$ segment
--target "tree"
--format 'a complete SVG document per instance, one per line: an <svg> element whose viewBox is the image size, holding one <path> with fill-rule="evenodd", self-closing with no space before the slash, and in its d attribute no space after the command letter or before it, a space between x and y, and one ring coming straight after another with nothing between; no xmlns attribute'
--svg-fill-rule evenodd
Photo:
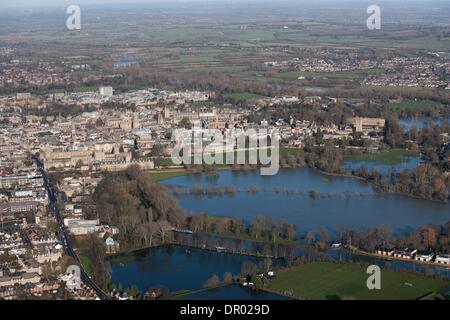
<svg viewBox="0 0 450 320"><path fill-rule="evenodd" d="M219 277L216 275L214 275L210 278L209 278L203 286L205 288L211 288L218 287L221 283Z"/></svg>
<svg viewBox="0 0 450 320"><path fill-rule="evenodd" d="M179 126L186 129L192 129L192 124L189 119L190 118L185 117L179 122Z"/></svg>
<svg viewBox="0 0 450 320"><path fill-rule="evenodd" d="M233 282L233 277L231 273L230 272L226 272L225 274L224 272L223 279L223 283L225 284L229 284Z"/></svg>
<svg viewBox="0 0 450 320"><path fill-rule="evenodd" d="M284 235L287 240L291 240L295 239L295 237L297 233L297 229L295 225L285 223L284 225L283 223Z"/></svg>
<svg viewBox="0 0 450 320"><path fill-rule="evenodd" d="M170 224L166 221L163 220L163 221L158 222L158 232L162 243L164 244L166 240L166 237L167 231L171 230L171 228Z"/></svg>
<svg viewBox="0 0 450 320"><path fill-rule="evenodd" d="M399 125L398 121L398 117L396 115L392 115L386 119L385 127L384 128L384 132L385 142L390 146L394 148L403 146L402 145L404 140L403 135L403 128Z"/></svg>
<svg viewBox="0 0 450 320"><path fill-rule="evenodd" d="M313 230L310 231L306 234L305 239L309 244L312 244L316 239L316 232Z"/></svg>
<svg viewBox="0 0 450 320"><path fill-rule="evenodd" d="M241 275L243 276L252 275L258 272L258 266L254 263L250 261L244 261L241 267Z"/></svg>
<svg viewBox="0 0 450 320"><path fill-rule="evenodd" d="M158 143L153 145L150 152L150 156L155 157L160 157L162 156L164 151L164 147L160 144Z"/></svg>
<svg viewBox="0 0 450 320"><path fill-rule="evenodd" d="M101 127L105 125L105 123L103 119L102 118L98 118L95 123L95 124L97 127Z"/></svg>
<svg viewBox="0 0 450 320"><path fill-rule="evenodd" d="M111 270L110 265L106 257L106 245L94 232L88 235L86 241L86 245L84 251L90 262L91 267L92 277L94 281L99 287L103 287L109 283Z"/></svg>
<svg viewBox="0 0 450 320"><path fill-rule="evenodd" d="M422 234L424 245L428 248L436 248L436 246L438 242L438 235L435 229L431 227L429 227L423 229Z"/></svg>
<svg viewBox="0 0 450 320"><path fill-rule="evenodd" d="M257 236L263 236L267 233L270 232L272 225L272 221L270 217L260 216L256 216L253 220L251 225L250 228L250 233L252 237L257 238L259 237Z"/></svg>
<svg viewBox="0 0 450 320"><path fill-rule="evenodd" d="M80 169L83 165L83 161L82 160L78 160L75 165L75 168Z"/></svg>

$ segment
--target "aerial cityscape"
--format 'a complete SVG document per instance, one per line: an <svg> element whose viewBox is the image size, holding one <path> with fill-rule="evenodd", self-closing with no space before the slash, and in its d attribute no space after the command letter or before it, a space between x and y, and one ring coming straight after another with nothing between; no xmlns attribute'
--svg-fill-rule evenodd
<svg viewBox="0 0 450 320"><path fill-rule="evenodd" d="M301 304L305 300L450 300L450 2L445 0L296 0L134 0L51 1L1 0L0 17L0 300L147 300L202 301L209 300L284 301ZM186 306L181 315L222 312ZM270 311L265 309L257 305L256 314ZM241 309L230 309L230 313L241 314Z"/></svg>

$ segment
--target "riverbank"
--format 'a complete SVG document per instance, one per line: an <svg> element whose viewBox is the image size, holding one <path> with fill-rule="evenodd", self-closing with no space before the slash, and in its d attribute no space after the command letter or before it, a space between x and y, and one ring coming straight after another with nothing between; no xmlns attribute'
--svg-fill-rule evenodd
<svg viewBox="0 0 450 320"><path fill-rule="evenodd" d="M111 259L113 259L147 250L155 249L168 246L176 246L185 248L187 253L191 249L197 249L209 252L229 254L237 255L247 257L274 259L284 259L284 257L271 255L258 252L254 253L242 250L238 250L231 248L216 246L218 247L208 247L205 245L198 245L188 244L176 242L165 242L167 243L157 245L138 248L134 248L129 250L123 251L116 253L110 254L107 256ZM252 241L250 240L244 240L247 241ZM263 244L265 242L260 242Z"/></svg>

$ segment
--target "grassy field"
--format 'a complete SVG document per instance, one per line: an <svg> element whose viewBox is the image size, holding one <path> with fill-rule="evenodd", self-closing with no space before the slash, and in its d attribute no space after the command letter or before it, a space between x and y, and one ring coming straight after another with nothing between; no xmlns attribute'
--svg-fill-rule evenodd
<svg viewBox="0 0 450 320"><path fill-rule="evenodd" d="M151 177L152 181L158 182L164 180L173 178L186 175L189 173L186 171L166 171L168 172L160 171L150 171L149 173Z"/></svg>
<svg viewBox="0 0 450 320"><path fill-rule="evenodd" d="M387 104L386 107L392 109L402 110L421 111L427 111L432 110L439 109L443 107L443 105L437 102L428 100L403 100L405 101L391 103Z"/></svg>
<svg viewBox="0 0 450 320"><path fill-rule="evenodd" d="M304 154L304 150L302 149L296 148L280 147L280 149L279 153L280 157L290 155Z"/></svg>
<svg viewBox="0 0 450 320"><path fill-rule="evenodd" d="M347 71L337 72L308 72L306 71L302 72L298 71L294 71L286 72L278 74L279 78L287 80L294 80L301 76L303 76L307 78L311 77L316 78L328 79L339 80L350 80L361 79L367 74L375 74L384 72L384 70L380 68L372 68L374 69L360 70Z"/></svg>
<svg viewBox="0 0 450 320"><path fill-rule="evenodd" d="M271 290L282 293L286 290L292 290L296 297L318 300L333 299L354 299L369 300L373 299L386 300L409 300L430 295L443 289L450 286L450 281L430 278L419 275L382 270L381 275L381 290L368 290L366 284L368 276L365 268L358 265L329 263L327 262L317 262L295 267L279 272L276 278L273 279L270 285Z"/></svg>
<svg viewBox="0 0 450 320"><path fill-rule="evenodd" d="M402 163L405 157L413 157L420 156L419 151L415 151L402 149L388 149L372 153L367 153L355 154L349 157L350 160L355 161L363 161L381 163L379 164L393 165Z"/></svg>

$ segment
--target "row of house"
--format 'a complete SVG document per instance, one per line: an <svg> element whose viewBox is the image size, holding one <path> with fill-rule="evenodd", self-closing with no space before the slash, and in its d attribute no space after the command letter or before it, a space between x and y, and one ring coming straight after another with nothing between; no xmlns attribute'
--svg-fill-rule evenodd
<svg viewBox="0 0 450 320"><path fill-rule="evenodd" d="M397 257L395 258L412 259L423 262L432 262L445 265L450 265L450 254L437 254L430 250L422 250L420 251L416 249L410 248L406 248L404 249L387 247L383 246L380 246L375 249L375 253L379 255Z"/></svg>

